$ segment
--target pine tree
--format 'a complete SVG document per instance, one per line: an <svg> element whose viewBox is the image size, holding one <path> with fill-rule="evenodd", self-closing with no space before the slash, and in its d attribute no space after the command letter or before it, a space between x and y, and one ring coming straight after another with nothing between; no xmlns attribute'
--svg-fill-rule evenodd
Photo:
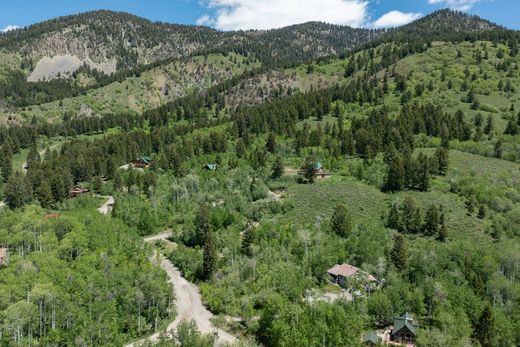
<svg viewBox="0 0 520 347"><path fill-rule="evenodd" d="M4 198L6 203L11 209L15 209L23 207L30 199L30 196L26 182L23 176L20 172L14 172L9 178L6 183L4 191Z"/></svg>
<svg viewBox="0 0 520 347"><path fill-rule="evenodd" d="M490 304L487 304L477 322L475 329L475 336L480 343L481 347L492 347L497 346L497 337L496 324L494 315L493 310Z"/></svg>
<svg viewBox="0 0 520 347"><path fill-rule="evenodd" d="M2 147L0 165L0 172L2 176L4 182L7 182L8 178L11 176L12 172L12 155L13 155L11 147L9 143L10 142L5 142L3 146Z"/></svg>
<svg viewBox="0 0 520 347"><path fill-rule="evenodd" d="M429 158L421 152L418 158L418 165L417 184L417 188L422 191L427 191L431 188L430 167Z"/></svg>
<svg viewBox="0 0 520 347"><path fill-rule="evenodd" d="M444 212L441 212L440 221L439 235L438 236L439 241L444 242L447 240L448 236L448 231L446 225ZM442 211L442 206L441 209Z"/></svg>
<svg viewBox="0 0 520 347"><path fill-rule="evenodd" d="M284 171L284 165L283 160L281 156L278 156L275 160L275 161L272 167L272 173L271 177L274 179L280 178L283 175Z"/></svg>
<svg viewBox="0 0 520 347"><path fill-rule="evenodd" d="M352 231L352 220L350 215L347 209L344 205L337 205L332 215L331 220L332 230L339 236L344 238L348 238Z"/></svg>
<svg viewBox="0 0 520 347"><path fill-rule="evenodd" d="M210 279L216 270L217 266L218 254L214 243L213 236L213 232L209 231L206 235L203 250L203 279L207 280Z"/></svg>
<svg viewBox="0 0 520 347"><path fill-rule="evenodd" d="M439 230L440 218L439 210L436 205L431 205L428 209L425 216L424 224L423 229L423 233L428 236L434 236L438 234Z"/></svg>
<svg viewBox="0 0 520 347"><path fill-rule="evenodd" d="M437 163L438 167L437 173L442 176L445 176L447 172L449 164L449 151L445 148L441 147L436 149L435 155L435 159Z"/></svg>
<svg viewBox="0 0 520 347"><path fill-rule="evenodd" d="M408 258L408 251L405 238L401 234L397 234L394 238L394 245L390 253L390 258L395 267L400 271L403 271L406 267L407 262Z"/></svg>
<svg viewBox="0 0 520 347"><path fill-rule="evenodd" d="M316 160L312 157L310 156L306 158L303 169L304 173L304 177L306 178L309 183L313 183L315 181L317 172L316 167Z"/></svg>
<svg viewBox="0 0 520 347"><path fill-rule="evenodd" d="M502 157L503 151L502 144L502 140L500 139L499 138L495 144L494 149L494 153L496 158L501 159Z"/></svg>
<svg viewBox="0 0 520 347"><path fill-rule="evenodd" d="M276 143L276 137L274 133L272 132L270 132L268 136L268 138L266 142L266 147L267 151L271 153L275 153L276 151L277 144Z"/></svg>
<svg viewBox="0 0 520 347"><path fill-rule="evenodd" d="M385 184L384 185L383 190L387 192L395 192L403 190L405 176L404 167L403 161L400 155L396 152L391 159L389 166Z"/></svg>
<svg viewBox="0 0 520 347"><path fill-rule="evenodd" d="M401 230L402 226L401 225L401 214L399 210L399 206L397 202L395 202L391 205L387 220L386 226L393 229L397 230Z"/></svg>
<svg viewBox="0 0 520 347"><path fill-rule="evenodd" d="M208 203L202 203L199 207L194 223L195 225L195 230L194 245L203 245L207 237L212 231L212 226L211 222L210 209Z"/></svg>
<svg viewBox="0 0 520 347"><path fill-rule="evenodd" d="M51 187L48 181L47 180L43 180L40 184L37 189L36 195L41 206L45 208L53 207L54 203L54 198L52 192Z"/></svg>
<svg viewBox="0 0 520 347"><path fill-rule="evenodd" d="M402 231L406 233L410 233L415 234L419 232L422 225L422 221L421 212L420 208L416 206L415 201L410 197L406 197L404 200L400 210L401 210L401 223Z"/></svg>
<svg viewBox="0 0 520 347"><path fill-rule="evenodd" d="M102 190L102 186L103 184L102 180L100 176L96 176L93 178L92 185L93 191L98 194L100 194Z"/></svg>
<svg viewBox="0 0 520 347"><path fill-rule="evenodd" d="M241 245L241 253L246 256L251 257L252 255L252 246L254 243L256 236L256 231L253 225L249 224L248 224L245 231L244 231L242 240Z"/></svg>
<svg viewBox="0 0 520 347"><path fill-rule="evenodd" d="M487 214L487 210L486 205L482 204L481 204L479 208L479 210L477 216L480 219L485 219Z"/></svg>

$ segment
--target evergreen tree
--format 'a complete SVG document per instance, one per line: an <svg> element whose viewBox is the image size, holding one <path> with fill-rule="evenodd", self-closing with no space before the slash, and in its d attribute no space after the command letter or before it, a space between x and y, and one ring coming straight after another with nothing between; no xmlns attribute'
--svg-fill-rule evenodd
<svg viewBox="0 0 520 347"><path fill-rule="evenodd" d="M427 191L431 188L430 167L430 163L428 157L422 153L420 153L418 159L418 166L417 183L416 185L419 190L423 191Z"/></svg>
<svg viewBox="0 0 520 347"><path fill-rule="evenodd" d="M244 231L241 243L241 253L246 256L250 257L253 255L252 252L252 246L254 243L256 236L256 231L253 225L249 224L248 224L245 231Z"/></svg>
<svg viewBox="0 0 520 347"><path fill-rule="evenodd" d="M390 252L390 258L395 267L400 271L403 271L406 267L407 262L408 258L408 251L406 241L403 235L397 234L394 238L394 245Z"/></svg>
<svg viewBox="0 0 520 347"><path fill-rule="evenodd" d="M502 144L502 140L500 139L499 138L495 144L494 149L494 153L496 158L501 159L502 157L503 151Z"/></svg>
<svg viewBox="0 0 520 347"><path fill-rule="evenodd" d="M12 171L12 155L13 155L11 147L9 144L9 142L5 142L3 146L2 147L0 165L0 172L2 176L4 182L7 182L8 178L11 177Z"/></svg>
<svg viewBox="0 0 520 347"><path fill-rule="evenodd" d="M102 186L103 184L102 180L100 176L96 176L93 178L92 185L93 191L98 194L100 194L102 190Z"/></svg>
<svg viewBox="0 0 520 347"><path fill-rule="evenodd" d="M310 184L315 182L317 172L316 165L316 160L312 156L308 156L310 157L307 157L303 167L304 176Z"/></svg>
<svg viewBox="0 0 520 347"><path fill-rule="evenodd" d="M348 238L352 231L352 220L350 215L347 209L344 205L337 205L332 215L331 220L332 230L339 236L344 238Z"/></svg>
<svg viewBox="0 0 520 347"><path fill-rule="evenodd" d="M280 178L283 175L284 171L284 165L283 160L281 156L278 156L275 160L275 161L272 168L272 173L271 177L274 179Z"/></svg>
<svg viewBox="0 0 520 347"><path fill-rule="evenodd" d="M400 191L403 189L405 177L404 166L403 161L400 155L396 151L393 156L389 165L386 181L384 185L383 190L387 192L395 192Z"/></svg>
<svg viewBox="0 0 520 347"><path fill-rule="evenodd" d="M481 347L493 347L498 345L496 323L494 315L493 309L490 304L487 304L477 322L475 329L475 337L480 343Z"/></svg>
<svg viewBox="0 0 520 347"><path fill-rule="evenodd" d="M47 180L43 180L38 187L36 193L39 202L42 207L47 208L52 207L54 204L54 198L52 193L51 186Z"/></svg>
<svg viewBox="0 0 520 347"><path fill-rule="evenodd" d="M439 210L436 205L431 205L428 209L425 216L424 224L423 229L423 233L428 236L434 236L438 234L439 230L440 218Z"/></svg>
<svg viewBox="0 0 520 347"><path fill-rule="evenodd" d="M416 206L415 201L410 197L406 197L404 200L402 205L400 209L401 215L401 223L402 231L406 233L410 233L415 234L419 232L422 225L422 221L421 212L420 208Z"/></svg>
<svg viewBox="0 0 520 347"><path fill-rule="evenodd" d="M267 151L271 153L275 153L277 145L276 144L276 137L274 133L272 132L270 132L268 136L268 138L266 142L266 147Z"/></svg>
<svg viewBox="0 0 520 347"><path fill-rule="evenodd" d="M485 219L487 214L487 209L485 204L481 204L479 208L479 210L477 216L480 219Z"/></svg>
<svg viewBox="0 0 520 347"><path fill-rule="evenodd" d="M444 242L447 240L448 236L448 231L446 225L444 212L441 212L440 221L439 235L438 236L439 241Z"/></svg>
<svg viewBox="0 0 520 347"><path fill-rule="evenodd" d="M442 176L445 176L447 172L449 164L449 152L446 148L442 147L436 149L435 155L435 159L437 163L438 168L437 173Z"/></svg>
<svg viewBox="0 0 520 347"><path fill-rule="evenodd" d="M387 220L386 226L393 229L397 230L401 230L401 214L399 210L399 206L397 202L395 202L391 205Z"/></svg>
<svg viewBox="0 0 520 347"><path fill-rule="evenodd" d="M4 198L6 203L11 209L15 209L23 207L30 199L30 195L26 181L23 176L20 172L14 172L9 178L6 183L4 193Z"/></svg>
<svg viewBox="0 0 520 347"><path fill-rule="evenodd" d="M214 243L213 236L213 232L211 231L206 234L206 237L204 242L203 253L203 279L208 280L210 279L216 270L217 266L218 254Z"/></svg>
<svg viewBox="0 0 520 347"><path fill-rule="evenodd" d="M193 242L194 245L203 245L207 237L212 231L212 226L211 222L210 209L208 203L202 203L199 207L194 223L195 227L195 236Z"/></svg>

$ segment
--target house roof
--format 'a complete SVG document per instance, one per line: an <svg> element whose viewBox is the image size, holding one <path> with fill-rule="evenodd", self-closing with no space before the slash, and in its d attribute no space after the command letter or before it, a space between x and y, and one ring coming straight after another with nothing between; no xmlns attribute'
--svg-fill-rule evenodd
<svg viewBox="0 0 520 347"><path fill-rule="evenodd" d="M205 165L205 167L211 170L216 170L217 166L217 164L213 163L209 163Z"/></svg>
<svg viewBox="0 0 520 347"><path fill-rule="evenodd" d="M406 327L411 333L415 335L416 331L416 330L418 326L411 314L407 313L406 313L402 316L398 317L394 317L394 327L392 331L392 334L394 334Z"/></svg>
<svg viewBox="0 0 520 347"><path fill-rule="evenodd" d="M340 265L337 264L331 268L327 271L330 274L334 276L342 276L348 278L358 273L365 275L366 275L367 279L372 282L376 282L377 280L374 276L354 266L344 263Z"/></svg>
<svg viewBox="0 0 520 347"><path fill-rule="evenodd" d="M140 160L146 163L152 162L151 161L151 157L147 156L141 156L136 160Z"/></svg>
<svg viewBox="0 0 520 347"><path fill-rule="evenodd" d="M379 337L375 331L372 331L365 334L362 339L362 343L373 342L371 343L377 344L379 341Z"/></svg>
<svg viewBox="0 0 520 347"><path fill-rule="evenodd" d="M328 270L328 273L332 275L336 276L340 275L344 277L350 277L357 273L360 270L356 267L345 263L340 265L337 264Z"/></svg>
<svg viewBox="0 0 520 347"><path fill-rule="evenodd" d="M316 162L314 165L314 167L317 171L318 170L322 169L322 164L320 162Z"/></svg>

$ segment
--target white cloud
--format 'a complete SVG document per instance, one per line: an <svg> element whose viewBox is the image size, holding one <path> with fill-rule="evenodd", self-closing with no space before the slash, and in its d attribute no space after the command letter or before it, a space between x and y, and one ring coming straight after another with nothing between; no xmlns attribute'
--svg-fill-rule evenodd
<svg viewBox="0 0 520 347"><path fill-rule="evenodd" d="M391 11L380 17L380 18L373 22L371 26L375 28L385 28L396 27L404 25L409 23L421 17L422 17L422 13L405 13L398 11Z"/></svg>
<svg viewBox="0 0 520 347"><path fill-rule="evenodd" d="M12 30L19 29L20 27L16 25L7 25L6 27L0 30L0 32L5 33Z"/></svg>
<svg viewBox="0 0 520 347"><path fill-rule="evenodd" d="M468 11L477 3L481 1L479 0L428 0L428 3L432 5L441 5L455 10L464 11Z"/></svg>
<svg viewBox="0 0 520 347"><path fill-rule="evenodd" d="M214 15L204 15L197 20L198 25L210 25L221 30L254 29L265 29L278 28L294 24L310 21L321 21L329 23L359 27L365 23L367 16L368 1L364 0L205 0L204 4L210 9L216 11Z"/></svg>

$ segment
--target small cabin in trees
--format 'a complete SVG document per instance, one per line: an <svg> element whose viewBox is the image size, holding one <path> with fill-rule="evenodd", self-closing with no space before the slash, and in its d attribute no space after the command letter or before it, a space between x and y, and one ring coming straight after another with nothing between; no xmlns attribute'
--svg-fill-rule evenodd
<svg viewBox="0 0 520 347"><path fill-rule="evenodd" d="M204 165L203 169L207 171L216 171L218 167L219 166L215 163L209 163Z"/></svg>
<svg viewBox="0 0 520 347"><path fill-rule="evenodd" d="M337 264L328 270L327 272L330 277L331 282L339 285L342 287L351 287L357 285L361 285L368 289L377 285L377 279L372 275L354 266L345 263L341 265Z"/></svg>
<svg viewBox="0 0 520 347"><path fill-rule="evenodd" d="M132 161L131 163L132 167L142 169L147 168L151 165L152 161L150 157L146 156L141 156Z"/></svg>
<svg viewBox="0 0 520 347"><path fill-rule="evenodd" d="M372 331L363 335L361 342L363 345L368 346L375 346L379 345L380 338L379 337L377 333L378 332Z"/></svg>
<svg viewBox="0 0 520 347"><path fill-rule="evenodd" d="M329 172L325 170L320 162L316 162L314 165L315 172L316 176L316 178L326 178L331 176L332 175L331 172ZM299 175L305 175L305 169L301 168L298 172Z"/></svg>
<svg viewBox="0 0 520 347"><path fill-rule="evenodd" d="M76 185L69 190L69 196L72 197L76 197L82 194L89 192L90 191L86 188L81 187L80 185Z"/></svg>
<svg viewBox="0 0 520 347"><path fill-rule="evenodd" d="M4 247L0 247L0 266L4 266L8 265L9 261L9 249Z"/></svg>
<svg viewBox="0 0 520 347"><path fill-rule="evenodd" d="M402 316L398 317L394 317L394 322L393 327L390 333L390 337L391 341L401 344L411 345L415 343L416 333L418 326L417 322L414 319L409 313L406 313Z"/></svg>

